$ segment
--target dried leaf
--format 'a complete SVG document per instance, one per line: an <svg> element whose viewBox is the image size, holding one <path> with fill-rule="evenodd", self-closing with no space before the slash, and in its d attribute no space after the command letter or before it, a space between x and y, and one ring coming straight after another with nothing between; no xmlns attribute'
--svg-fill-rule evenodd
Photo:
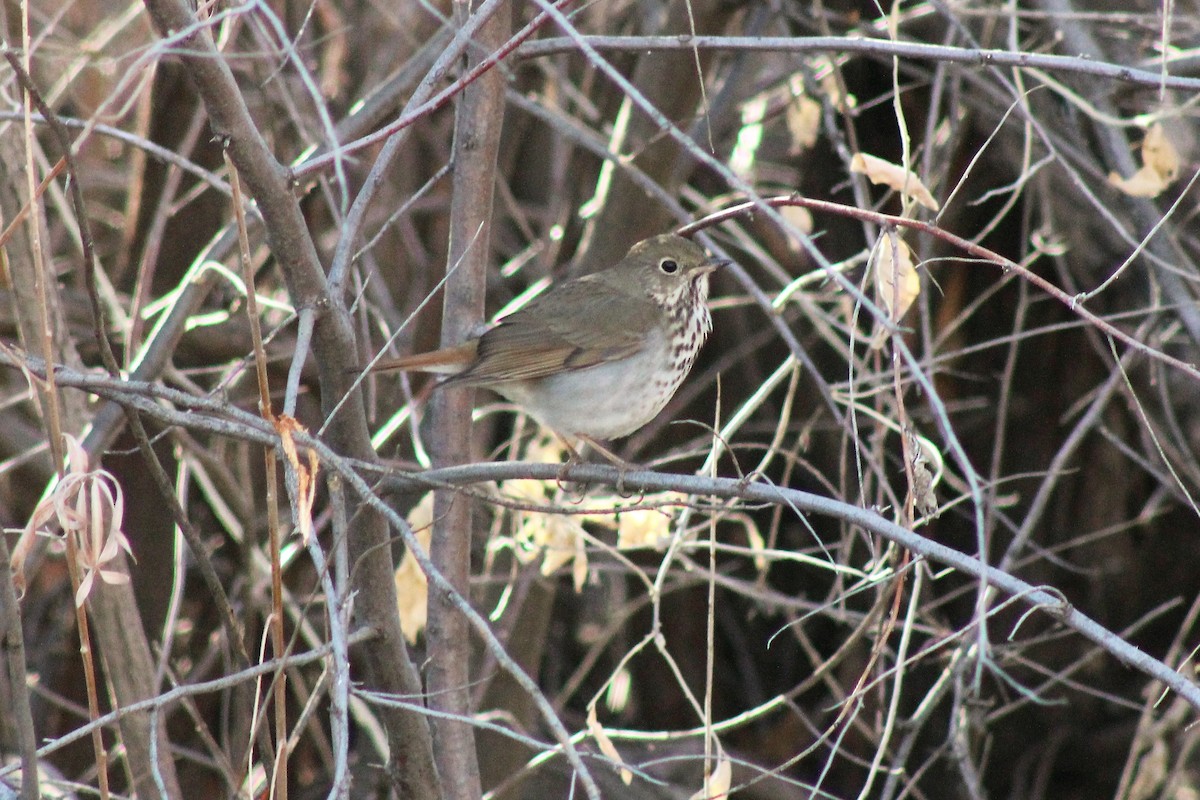
<svg viewBox="0 0 1200 800"><path fill-rule="evenodd" d="M1128 178L1122 178L1117 172L1112 172L1108 177L1109 183L1129 196L1150 198L1158 196L1169 185L1156 170L1148 166L1144 166Z"/></svg>
<svg viewBox="0 0 1200 800"><path fill-rule="evenodd" d="M78 440L69 434L64 434L64 438L68 457L68 474L82 475L88 471L89 458L86 451Z"/></svg>
<svg viewBox="0 0 1200 800"><path fill-rule="evenodd" d="M103 581L111 585L122 585L131 583L129 575L121 572L109 570L99 570L98 573Z"/></svg>
<svg viewBox="0 0 1200 800"><path fill-rule="evenodd" d="M117 559L122 551L133 557L129 544L121 529L124 517L124 502L122 490L112 474L102 469L91 469L88 456L77 439L69 435L64 435L67 458L67 471L35 509L10 560L14 575L14 584L20 594L24 589L23 565L29 549L22 544L39 534L50 534L41 528L55 518L64 536L73 537L76 548L76 562L83 574L74 598L78 606L83 604L95 583L97 575L107 584L128 582L128 577L121 571L103 568L107 564Z"/></svg>
<svg viewBox="0 0 1200 800"><path fill-rule="evenodd" d="M789 154L795 156L812 148L817 142L820 130L822 111L821 104L802 93L794 97L787 107L785 118L786 126L790 137Z"/></svg>
<svg viewBox="0 0 1200 800"><path fill-rule="evenodd" d="M1144 166L1153 168L1166 182L1170 183L1176 179L1180 165L1180 156L1173 144L1167 136L1161 123L1154 123L1148 130L1141 147Z"/></svg>
<svg viewBox="0 0 1200 800"><path fill-rule="evenodd" d="M728 797L732 780L732 771L730 761L722 755L718 760L715 768L706 781L705 787L693 794L689 800L721 800Z"/></svg>
<svg viewBox="0 0 1200 800"><path fill-rule="evenodd" d="M543 560L540 571L543 576L550 576L559 569L575 560L580 551L580 545L584 535L583 529L572 520L562 515L548 514L529 515L524 528L528 539L543 551Z"/></svg>
<svg viewBox="0 0 1200 800"><path fill-rule="evenodd" d="M598 722L594 703L588 706L587 719L587 724L589 731L595 740L601 753L614 762L621 765L620 774L622 781L627 785L631 784L633 776L631 771L626 767L617 750L603 728Z"/></svg>
<svg viewBox="0 0 1200 800"><path fill-rule="evenodd" d="M904 433L910 455L913 481L910 491L916 511L923 517L937 516L938 506L935 490L937 479L929 468L925 445L927 441L916 435L912 430L905 428Z"/></svg>
<svg viewBox="0 0 1200 800"><path fill-rule="evenodd" d="M1179 153L1166 135L1161 123L1155 123L1148 129L1141 146L1141 153L1143 166L1129 178L1124 178L1114 172L1110 174L1108 179L1111 184L1129 196L1140 197L1155 197L1167 188L1177 177L1180 163Z"/></svg>
<svg viewBox="0 0 1200 800"><path fill-rule="evenodd" d="M83 606L91 590L94 580L95 573L89 570L83 577L75 594L74 600L77 608Z"/></svg>
<svg viewBox="0 0 1200 800"><path fill-rule="evenodd" d="M869 154L857 153L852 157L850 171L863 174L874 184L885 185L910 197L921 205L936 212L940 208L939 204L917 176L901 166Z"/></svg>
<svg viewBox="0 0 1200 800"><path fill-rule="evenodd" d="M619 550L651 548L661 552L669 541L672 517L660 510L647 508L621 512L617 518L617 546Z"/></svg>
<svg viewBox="0 0 1200 800"><path fill-rule="evenodd" d="M914 262L913 253L906 243L893 232L885 231L880 237L873 252L872 265L877 299L894 323L903 318L920 292L920 280Z"/></svg>
<svg viewBox="0 0 1200 800"><path fill-rule="evenodd" d="M825 53L808 59L809 65L824 95L839 113L844 113L857 107L857 100L854 94L843 94L843 89L838 80L837 71L831 59Z"/></svg>
<svg viewBox="0 0 1200 800"><path fill-rule="evenodd" d="M581 592L585 586L588 573L589 562L585 544L585 538L582 534L575 537L575 550L573 562L572 576L574 589L577 594Z"/></svg>
<svg viewBox="0 0 1200 800"><path fill-rule="evenodd" d="M813 217L808 209L801 206L783 206L777 210L788 223L805 234L811 234L814 227ZM788 236L788 248L797 253L803 252L803 247L798 239Z"/></svg>
<svg viewBox="0 0 1200 800"><path fill-rule="evenodd" d="M307 430L295 418L287 415L281 415L274 418L274 425L281 438L281 444L289 467L295 476L295 493L292 499L294 520L303 542L306 547L313 532L312 510L316 493L316 477L319 465L316 455L311 449L307 453L307 465L301 463L294 437L295 432Z"/></svg>
<svg viewBox="0 0 1200 800"><path fill-rule="evenodd" d="M397 609L403 634L410 642L414 642L427 623L428 595L427 578L411 550L406 552L394 574L397 596ZM409 513L407 520L422 548L427 552L430 546L433 514L433 493L427 493Z"/></svg>

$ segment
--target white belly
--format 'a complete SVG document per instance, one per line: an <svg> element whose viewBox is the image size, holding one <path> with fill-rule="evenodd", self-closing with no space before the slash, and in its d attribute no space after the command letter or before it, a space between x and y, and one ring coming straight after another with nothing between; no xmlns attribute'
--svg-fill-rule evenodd
<svg viewBox="0 0 1200 800"><path fill-rule="evenodd" d="M672 360L665 334L660 332L651 336L644 347L630 358L563 373L531 382L493 385L493 389L520 406L545 425L563 435L581 435L598 439L611 439L623 437L642 427L659 413L676 391L688 369L667 370Z"/></svg>

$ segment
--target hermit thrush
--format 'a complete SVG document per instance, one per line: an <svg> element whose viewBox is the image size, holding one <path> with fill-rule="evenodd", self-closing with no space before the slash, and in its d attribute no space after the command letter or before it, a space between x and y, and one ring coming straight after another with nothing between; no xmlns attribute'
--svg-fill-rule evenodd
<svg viewBox="0 0 1200 800"><path fill-rule="evenodd" d="M565 436L588 440L620 438L642 427L660 412L681 384L712 326L706 303L709 273L728 262L707 257L700 245L668 233L635 244L621 261L609 269L556 284L518 311L504 317L480 337L461 346L379 362L375 371L406 370L452 374L441 386L470 385L486 387L507 398L548 427Z"/></svg>

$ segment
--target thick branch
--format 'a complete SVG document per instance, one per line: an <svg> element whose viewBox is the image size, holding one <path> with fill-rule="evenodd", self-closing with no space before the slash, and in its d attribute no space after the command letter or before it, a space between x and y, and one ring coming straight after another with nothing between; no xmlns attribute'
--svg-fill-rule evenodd
<svg viewBox="0 0 1200 800"><path fill-rule="evenodd" d="M443 312L442 340L445 345L460 344L483 317L490 254L492 208L505 95L505 75L494 67L465 89L457 109L453 150L453 198L450 221L450 242ZM429 659L427 674L430 708L444 713L433 718L432 725L437 744L436 757L445 796L469 800L482 794L473 727L462 719L470 718L471 643L469 626L450 599L441 593L430 593L427 632ZM433 562L462 596L470 598L472 523L472 503L451 490L436 493L431 551ZM474 390L462 388L439 392L432 403L430 432L431 454L437 466L470 462L471 424ZM506 5L480 28L477 39L485 54L472 50L468 62L469 70L506 42L511 26L511 7Z"/></svg>
<svg viewBox="0 0 1200 800"><path fill-rule="evenodd" d="M335 403L352 388L344 366L345 354L356 352L350 318L338 298L330 298L318 256L295 196L289 171L278 163L255 124L223 54L216 49L207 25L198 24L185 4L176 0L145 0L156 27L179 48L193 82L208 111L214 131L221 136L245 186L262 211L267 238L287 284L295 308L321 310L314 329L314 349L320 376L323 407L331 414ZM376 514L358 514L349 530L351 557L355 562L356 612L362 622L380 631L380 638L358 648L366 663L368 682L379 690L413 695L420 692L420 683L405 646L397 615L392 563L386 525ZM391 710L383 716L390 742L389 766L394 787L405 797L432 798L438 795L428 728L420 714ZM326 425L333 449L364 459L373 458L365 417L356 393Z"/></svg>

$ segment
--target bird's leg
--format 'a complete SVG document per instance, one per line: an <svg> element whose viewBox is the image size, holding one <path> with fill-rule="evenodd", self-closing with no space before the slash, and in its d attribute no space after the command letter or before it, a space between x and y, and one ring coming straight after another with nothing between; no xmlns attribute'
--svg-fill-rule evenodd
<svg viewBox="0 0 1200 800"><path fill-rule="evenodd" d="M619 496L626 496L624 485L624 477L626 472L636 470L636 465L620 457L591 437L581 434L576 434L577 438L590 446L618 469L618 477L614 488Z"/></svg>
<svg viewBox="0 0 1200 800"><path fill-rule="evenodd" d="M556 481L560 489L567 478L567 474L570 468L575 465L583 462L582 458L578 450L567 437L561 434L556 431L552 431L554 435L563 445L566 450L569 454L568 459L561 466Z"/></svg>

